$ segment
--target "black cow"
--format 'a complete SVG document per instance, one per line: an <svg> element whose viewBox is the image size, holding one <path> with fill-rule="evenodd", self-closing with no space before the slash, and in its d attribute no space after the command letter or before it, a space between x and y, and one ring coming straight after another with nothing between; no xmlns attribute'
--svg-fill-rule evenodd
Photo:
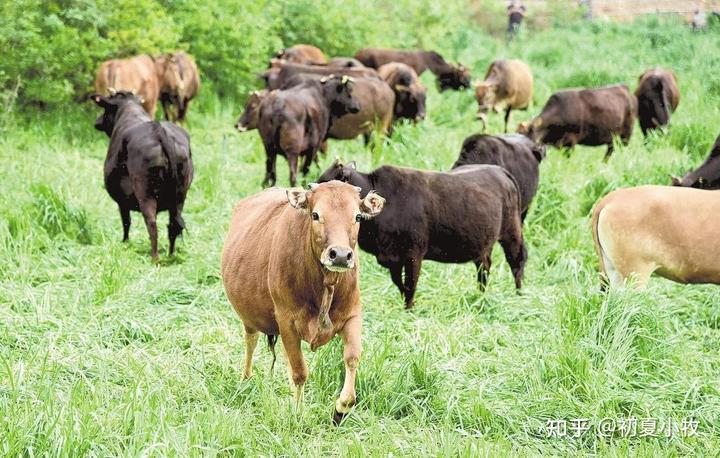
<svg viewBox="0 0 720 458"><path fill-rule="evenodd" d="M478 278L481 288L485 288L491 263L491 254L494 243L500 241L514 276L516 288L520 289L527 253L523 240L519 191L513 178L505 169L491 165L473 165L460 167L449 172L437 172L387 166L383 166L370 173L361 173L356 170L354 162L344 165L337 161L318 178L320 182L339 180L361 187L361 197L374 190L386 197L386 203L382 214L371 220L361 221L358 243L362 249L374 255L379 263L390 270L392 280L404 297L406 308L412 307L422 261L426 259L447 263L462 263L474 261L478 269ZM402 277L403 268L405 272L404 283Z"/></svg>
<svg viewBox="0 0 720 458"><path fill-rule="evenodd" d="M170 244L169 253L173 255L176 239L185 227L182 212L185 199L193 177L193 168L189 134L185 130L170 122L154 122L141 106L141 100L130 92L120 91L108 97L97 94L90 96L105 111L95 122L95 128L111 137L104 168L104 180L107 191L119 206L123 227L123 241L127 241L131 222L130 210L142 212L150 236L153 261L158 261L156 213L166 210L170 212L168 230Z"/></svg>
<svg viewBox="0 0 720 458"><path fill-rule="evenodd" d="M576 144L591 146L608 145L604 161L609 159L614 150L613 136L617 135L626 146L632 134L637 108L637 99L625 85L613 85L594 89L573 89L558 91L549 98L540 114L529 122L520 124L518 132L526 135L536 143L551 144L559 148L564 147L574 148Z"/></svg>
<svg viewBox="0 0 720 458"><path fill-rule="evenodd" d="M654 68L648 70L641 75L635 92L638 102L638 118L643 135L647 135L648 131L667 125L670 120L671 115L677 108L680 98L680 94L675 75L672 71L659 68Z"/></svg>
<svg viewBox="0 0 720 458"><path fill-rule="evenodd" d="M537 190L539 179L539 164L545 156L547 148L543 145L537 145L525 136L517 134L493 135L476 134L467 138L463 143L459 157L452 167L454 169L461 166L473 164L489 164L501 166L511 173L519 187L521 203L521 218L524 222L530 204Z"/></svg>
<svg viewBox="0 0 720 458"><path fill-rule="evenodd" d="M271 186L276 182L275 164L278 153L286 157L290 168L290 182L293 187L296 183L298 162L300 155L305 157L301 172L306 175L318 149L327 138L332 124L339 118L349 113L357 113L361 108L352 95L352 79L348 77L333 76L315 80L307 80L286 90L271 91L261 102L259 116L258 127L267 155L265 180L262 185Z"/></svg>
<svg viewBox="0 0 720 458"><path fill-rule="evenodd" d="M691 187L703 189L720 189L720 134L716 139L714 144L708 157L697 169L686 174L682 179L674 177L672 177L672 184L676 186Z"/></svg>

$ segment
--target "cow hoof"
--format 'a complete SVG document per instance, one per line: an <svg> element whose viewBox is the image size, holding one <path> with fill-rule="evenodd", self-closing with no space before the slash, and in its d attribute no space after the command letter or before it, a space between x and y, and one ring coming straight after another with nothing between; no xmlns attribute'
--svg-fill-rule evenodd
<svg viewBox="0 0 720 458"><path fill-rule="evenodd" d="M335 408L333 416L333 423L335 426L339 426L344 418L345 418L347 414L342 413L338 411Z"/></svg>

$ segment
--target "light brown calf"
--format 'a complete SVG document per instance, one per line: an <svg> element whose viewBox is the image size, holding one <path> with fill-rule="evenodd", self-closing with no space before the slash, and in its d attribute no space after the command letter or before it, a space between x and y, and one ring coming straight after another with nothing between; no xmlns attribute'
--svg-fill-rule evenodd
<svg viewBox="0 0 720 458"><path fill-rule="evenodd" d="M717 216L720 212L720 191L712 191L664 186L642 186L614 191L603 198L597 203L592 216L592 227L595 246L604 280L614 287L622 286L625 281L633 277L638 287L645 288L652 273L680 283L720 283L720 230L716 222Z"/></svg>
<svg viewBox="0 0 720 458"><path fill-rule="evenodd" d="M244 323L246 344L244 378L252 375L252 357L260 332L269 336L272 345L274 336L280 335L288 360L292 382L296 388L295 396L296 406L300 406L308 371L301 349L301 340L310 343L312 351L327 343L337 334L341 334L344 345L345 377L343 388L335 405L335 422L339 421L356 404L355 377L361 351L361 312L357 242L360 219L373 217L381 212L385 199L371 192L361 201L359 188L337 181L311 185L308 191L297 188L287 190L272 188L244 199L236 206L223 250L221 271L227 296Z"/></svg>
<svg viewBox="0 0 720 458"><path fill-rule="evenodd" d="M160 83L155 62L150 55L140 55L126 59L114 59L103 62L96 73L95 88L97 93L101 95L110 95L111 90L131 92L141 98L143 107L150 116L154 120L160 89Z"/></svg>
<svg viewBox="0 0 720 458"><path fill-rule="evenodd" d="M496 60L490 66L483 81L474 84L476 97L478 104L478 118L482 121L484 130L487 122L487 113L491 109L497 112L505 110L505 131L506 133L512 109L521 110L528 108L532 100L533 90L533 78L530 68L523 62L519 60Z"/></svg>

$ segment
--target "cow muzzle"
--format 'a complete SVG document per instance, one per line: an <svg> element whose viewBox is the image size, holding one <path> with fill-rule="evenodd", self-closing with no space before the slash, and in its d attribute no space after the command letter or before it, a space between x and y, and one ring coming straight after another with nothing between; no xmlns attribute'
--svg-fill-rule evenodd
<svg viewBox="0 0 720 458"><path fill-rule="evenodd" d="M247 131L247 127L242 124L243 123L238 122L235 127L239 132L243 132Z"/></svg>
<svg viewBox="0 0 720 458"><path fill-rule="evenodd" d="M321 263L329 270L335 272L343 272L353 268L355 263L355 255L352 249L348 247L336 246L332 246L325 250L321 258Z"/></svg>

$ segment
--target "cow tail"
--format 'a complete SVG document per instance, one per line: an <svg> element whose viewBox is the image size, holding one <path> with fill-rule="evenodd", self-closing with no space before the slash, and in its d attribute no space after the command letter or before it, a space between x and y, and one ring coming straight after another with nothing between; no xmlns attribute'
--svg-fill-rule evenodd
<svg viewBox="0 0 720 458"><path fill-rule="evenodd" d="M272 358L271 369L270 371L272 375L272 373L274 369L274 366L276 362L276 354L275 347L278 339L278 335L267 335L268 345L269 348L271 352L273 359Z"/></svg>
<svg viewBox="0 0 720 458"><path fill-rule="evenodd" d="M608 280L606 272L606 268L604 260L605 256L598 234L598 227L600 214L604 207L601 201L594 208L591 220L592 234L596 252L599 261L601 276L601 292L606 292L608 285Z"/></svg>
<svg viewBox="0 0 720 458"><path fill-rule="evenodd" d="M175 142L168 138L166 130L160 123L155 123L156 131L160 140L162 150L169 164L169 177L173 186L173 190L171 203L171 219L170 224L179 234L185 228L185 224L183 218L178 210L180 197L184 191L184 184L178 173L177 154Z"/></svg>
<svg viewBox="0 0 720 458"><path fill-rule="evenodd" d="M522 196L520 187L517 181L513 175L506 169L502 168L503 171L513 184L515 188L516 192L517 200L516 198L517 209L518 215L522 215L522 205L521 196Z"/></svg>

